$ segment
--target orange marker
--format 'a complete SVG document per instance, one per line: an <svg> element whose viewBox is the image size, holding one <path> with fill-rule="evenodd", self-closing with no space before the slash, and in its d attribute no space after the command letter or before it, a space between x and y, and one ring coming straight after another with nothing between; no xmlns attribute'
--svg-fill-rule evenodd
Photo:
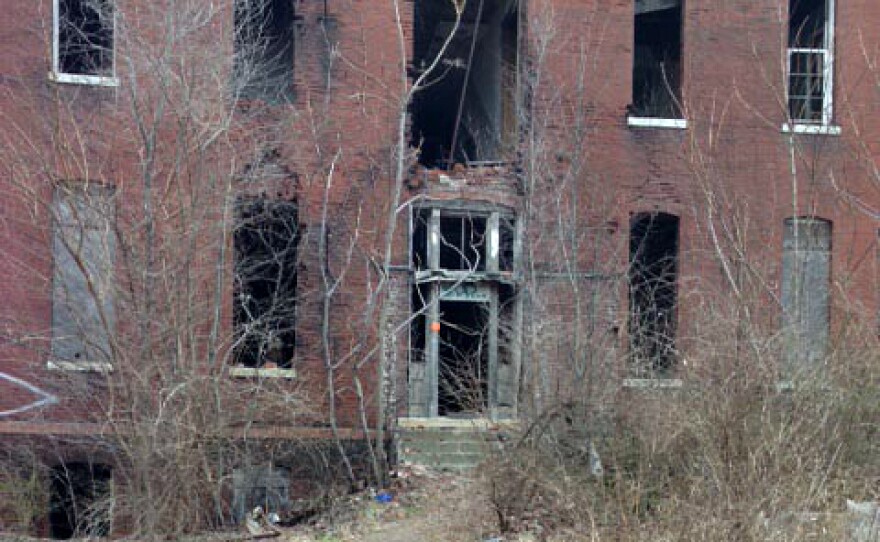
<svg viewBox="0 0 880 542"><path fill-rule="evenodd" d="M430 330L435 333L439 333L441 327L439 322L432 322L430 326Z"/></svg>

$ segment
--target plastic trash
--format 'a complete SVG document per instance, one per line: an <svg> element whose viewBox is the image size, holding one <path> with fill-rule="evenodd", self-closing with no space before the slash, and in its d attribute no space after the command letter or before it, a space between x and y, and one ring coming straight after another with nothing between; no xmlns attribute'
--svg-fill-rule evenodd
<svg viewBox="0 0 880 542"><path fill-rule="evenodd" d="M393 495L387 492L381 492L374 496L374 499L376 502L386 504L392 502L393 499Z"/></svg>

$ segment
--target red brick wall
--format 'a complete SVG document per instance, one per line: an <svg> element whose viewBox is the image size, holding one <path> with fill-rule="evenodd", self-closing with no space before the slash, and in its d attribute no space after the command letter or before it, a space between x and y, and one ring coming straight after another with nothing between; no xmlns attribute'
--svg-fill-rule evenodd
<svg viewBox="0 0 880 542"><path fill-rule="evenodd" d="M633 29L632 0L536 0L529 3L527 41L540 82L533 95L532 142L524 141L525 173L507 178L513 191L490 191L477 176L451 198L481 198L521 208L523 193L530 197L528 242L536 249L536 264L552 268L563 264L563 248L575 250L573 258L583 271L625 273L629 216L638 211L661 210L681 216L680 337L685 348L706 311L728 296L711 238L708 194L717 205L711 218L716 229L740 226L750 260L766 280L758 313L768 331L778 325L778 281L784 217L814 213L834 222L833 278L847 283L835 299L834 324L852 307L867 317L877 313L875 220L857 211L838 186L870 203L878 201L867 166L880 142L873 116L877 90L860 49L874 50L880 7L870 2L842 2L837 7L835 122L842 127L842 136L788 136L779 130L785 119L783 63L785 1L685 1L683 94L688 130L627 128L625 112L630 101ZM242 168L254 154L254 141L264 137L296 179L306 233L303 250L296 386L319 413L327 401L321 334L322 281L317 251L327 178L333 172L327 196L331 275L345 280L331 301L330 359L339 363L336 405L346 425L357 424L358 407L352 369L356 367L367 404L374 404L378 314L370 302L376 287L393 184L395 131L404 81L392 1L330 1L327 6L340 43L328 91L322 57L322 2L296 2L302 25L297 50L295 107L259 113L240 109L227 147L193 158L188 171L205 162ZM49 201L48 177L81 178L82 170L71 156L89 156L89 176L122 186L130 214L139 213L142 156L133 136L125 65L120 90L60 87L47 82L50 2L14 1L0 27L0 109L4 135L0 163L2 219L2 292L5 333L19 341L0 346L3 371L41 383L62 397L62 405L17 418L28 421L81 419L88 405L67 399L72 389L87 396L94 375L60 379L44 370L50 317L51 252L47 210L36 203ZM216 17L210 33L197 35L220 56L231 54L230 16ZM70 152L51 120L76 118L89 150ZM408 264L405 206L394 239L392 265ZM164 160L178 148L172 107L162 131ZM21 403L27 394L0 383L0 409ZM410 42L412 2L399 3L406 50ZM416 179L402 200L433 191L432 181ZM583 237L577 245L558 235L559 217ZM798 198L794 211L789 144L794 142ZM226 289L221 334L229 333L231 290ZM623 291L618 306L619 330L625 330L626 302ZM162 24L137 24L151 36L161 35ZM181 178L164 176L161 188L180 187ZM22 186L35 190L38 197L17 198ZM223 193L219 193L201 205L216 205ZM121 5L136 14L137 0ZM599 249L592 233L603 230ZM69 119L62 133L72 133Z"/></svg>

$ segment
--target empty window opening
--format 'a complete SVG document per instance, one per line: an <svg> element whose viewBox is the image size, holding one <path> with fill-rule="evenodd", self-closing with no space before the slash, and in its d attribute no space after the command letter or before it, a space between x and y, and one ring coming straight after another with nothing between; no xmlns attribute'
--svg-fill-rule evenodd
<svg viewBox="0 0 880 542"><path fill-rule="evenodd" d="M270 101L277 101L289 98L293 87L295 19L294 1L290 0L236 0L234 13L235 79L238 91L247 98L258 98Z"/></svg>
<svg viewBox="0 0 880 542"><path fill-rule="evenodd" d="M416 94L413 104L412 146L420 148L419 162L426 167L447 167L453 162L465 163L496 162L506 157L515 141L516 125L515 97L518 42L518 19L517 0L469 0L465 5L462 22L434 71L428 75L425 88ZM455 16L452 1L418 0L415 5L414 76L418 77L433 64L446 40L453 33Z"/></svg>
<svg viewBox="0 0 880 542"><path fill-rule="evenodd" d="M472 270L483 271L486 266L486 218L467 215L459 216L441 215L440 222L440 268L451 270Z"/></svg>
<svg viewBox="0 0 880 542"><path fill-rule="evenodd" d="M632 102L634 114L641 117L681 118L680 106L682 69L682 25L683 19L682 0L635 0L634 48Z"/></svg>
<svg viewBox="0 0 880 542"><path fill-rule="evenodd" d="M663 213L641 213L632 217L630 235L630 265L629 269L630 303L629 335L634 364L633 368L638 376L649 376L668 371L674 363L677 295L679 220L676 216Z"/></svg>
<svg viewBox="0 0 880 542"><path fill-rule="evenodd" d="M69 183L59 185L55 191L53 203L54 227L53 238L52 333L51 351L52 361L67 363L112 363L111 339L115 326L115 292L114 273L116 242L113 224L115 219L113 189L105 186Z"/></svg>
<svg viewBox="0 0 880 542"><path fill-rule="evenodd" d="M781 296L785 346L786 372L790 376L799 369L806 369L814 367L823 360L827 350L829 336L830 302L831 223L825 220L807 217L787 219L784 224Z"/></svg>
<svg viewBox="0 0 880 542"><path fill-rule="evenodd" d="M110 533L112 494L111 488L112 480L112 472L110 466L85 463L68 463L52 468L49 505L49 528L51 539L68 539L85 536L106 536Z"/></svg>
<svg viewBox="0 0 880 542"><path fill-rule="evenodd" d="M439 304L440 320L438 358L439 356L438 401L438 412L439 416L474 415L484 412L488 404L488 350L487 346L488 308L487 304L461 301L445 301L441 300Z"/></svg>
<svg viewBox="0 0 880 542"><path fill-rule="evenodd" d="M249 367L273 366L291 368L296 338L295 328L297 281L297 255L300 232L296 202L286 201L271 201L264 199L241 199L238 204L238 220L234 235L235 261L235 304L233 313L236 336L235 361Z"/></svg>
<svg viewBox="0 0 880 542"><path fill-rule="evenodd" d="M56 0L56 72L66 74L92 76L113 76L114 15L112 0Z"/></svg>
<svg viewBox="0 0 880 542"><path fill-rule="evenodd" d="M831 118L832 61L833 0L789 0L788 91L789 115L792 120L801 123L830 124Z"/></svg>
<svg viewBox="0 0 880 542"><path fill-rule="evenodd" d="M259 506L267 513L276 513L282 516L291 509L290 493L290 475L287 469L275 467L250 467L235 469L233 473L233 512L236 522L242 522L245 518L247 513Z"/></svg>

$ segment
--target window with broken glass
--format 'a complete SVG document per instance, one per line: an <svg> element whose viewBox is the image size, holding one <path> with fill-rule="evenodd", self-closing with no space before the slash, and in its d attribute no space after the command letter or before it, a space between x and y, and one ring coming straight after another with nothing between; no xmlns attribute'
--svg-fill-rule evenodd
<svg viewBox="0 0 880 542"><path fill-rule="evenodd" d="M829 125L832 120L833 58L832 52L833 36L834 4L833 0L789 0L788 76L788 96L789 116L794 123L808 124Z"/></svg>
<svg viewBox="0 0 880 542"><path fill-rule="evenodd" d="M517 301L514 275L516 226L513 215L504 212L451 207L447 208L422 208L414 210L412 228L412 262L415 278L412 294L412 360L415 364L410 372L410 414L416 416L477 416L489 412L510 414L515 407L515 355L509 345L514 339Z"/></svg>
<svg viewBox="0 0 880 542"><path fill-rule="evenodd" d="M293 360L296 338L297 272L300 231L296 202L243 197L237 203L237 220L234 236L235 264L234 310L235 348L235 363L248 367L267 367L290 368Z"/></svg>
<svg viewBox="0 0 880 542"><path fill-rule="evenodd" d="M114 77L114 5L112 0L54 0L53 70L58 80L63 82L86 83L100 83Z"/></svg>

